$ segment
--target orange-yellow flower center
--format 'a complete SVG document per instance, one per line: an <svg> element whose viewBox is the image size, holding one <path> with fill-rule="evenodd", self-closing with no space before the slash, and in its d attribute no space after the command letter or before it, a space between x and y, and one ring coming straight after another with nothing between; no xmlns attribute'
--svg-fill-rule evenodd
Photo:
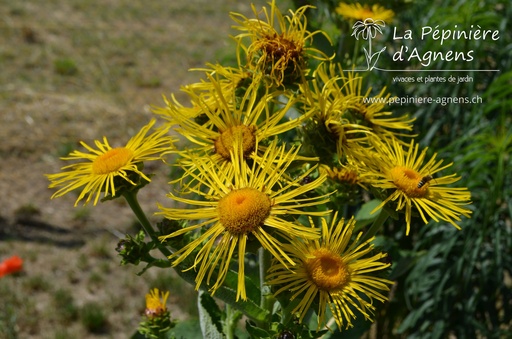
<svg viewBox="0 0 512 339"><path fill-rule="evenodd" d="M133 152L129 149L122 147L114 148L99 156L93 161L92 168L92 173L98 175L111 173L117 171L130 162L134 156Z"/></svg>
<svg viewBox="0 0 512 339"><path fill-rule="evenodd" d="M277 62L278 60L282 60L286 63L291 62L297 63L302 54L303 49L302 46L291 40L286 38L282 35L273 34L275 35L265 37L261 42L261 49L266 53L268 61L273 62Z"/></svg>
<svg viewBox="0 0 512 339"><path fill-rule="evenodd" d="M230 150L232 153L235 141L236 140L242 143L242 150L244 158L248 158L255 148L256 140L255 134L256 128L255 126L250 126L240 125L238 126L234 126L222 132L219 138L216 139L214 143L216 153L220 155L224 158L228 160L230 159Z"/></svg>
<svg viewBox="0 0 512 339"><path fill-rule="evenodd" d="M335 291L341 289L349 283L350 279L350 272L346 264L340 256L325 248L319 248L311 253L312 257L308 258L305 263L305 267L309 278L320 290L327 291Z"/></svg>
<svg viewBox="0 0 512 339"><path fill-rule="evenodd" d="M264 36L255 43L249 54L250 59L256 58L258 64L262 67L264 72L272 77L279 85L284 81L295 81L300 75L304 67L303 42L294 40L286 37L282 34L279 35L275 33Z"/></svg>
<svg viewBox="0 0 512 339"><path fill-rule="evenodd" d="M255 230L259 227L263 226L266 219L270 214L272 204L270 198L264 193L254 188L242 188L230 192L225 196L219 200L217 208L220 223L225 227L227 231L235 235L246 234Z"/></svg>
<svg viewBox="0 0 512 339"><path fill-rule="evenodd" d="M416 171L402 166L398 166L400 167L395 167L390 170L389 175L392 179L393 183L409 197L414 198L420 198L426 196L428 192L429 182L425 182L421 181L424 177ZM419 183L423 182L423 186Z"/></svg>

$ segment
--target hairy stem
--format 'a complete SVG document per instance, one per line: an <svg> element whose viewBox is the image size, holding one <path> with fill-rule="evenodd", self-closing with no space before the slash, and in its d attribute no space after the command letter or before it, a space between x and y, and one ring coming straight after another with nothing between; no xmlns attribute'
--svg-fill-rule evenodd
<svg viewBox="0 0 512 339"><path fill-rule="evenodd" d="M163 254L167 257L171 255L170 251L167 247L159 245L160 243L157 234L154 230L149 220L143 211L138 201L137 196L137 191L129 191L122 194L139 221L142 227L145 231L151 238L161 252Z"/></svg>

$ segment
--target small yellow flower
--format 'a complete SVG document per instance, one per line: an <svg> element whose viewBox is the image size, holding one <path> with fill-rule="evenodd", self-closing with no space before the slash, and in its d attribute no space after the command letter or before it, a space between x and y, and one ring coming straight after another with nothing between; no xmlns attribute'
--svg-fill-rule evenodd
<svg viewBox="0 0 512 339"><path fill-rule="evenodd" d="M406 235L409 234L413 207L418 211L423 221L428 224L427 215L437 222L441 220L448 222L458 229L461 229L454 221L461 221L460 216L470 217L471 211L462 206L471 204L470 193L467 188L463 187L458 188L445 186L456 182L461 179L454 174L443 176L433 176L438 172L450 167L452 163L442 166L442 160L436 161L436 153L424 165L427 147L418 155L419 145L411 141L406 151L398 140L386 140L374 141L376 153L366 162L370 165L366 170L375 177L371 181L372 186L385 189L390 189L391 193L372 213L381 208L390 201L397 201L397 211L405 208L406 224Z"/></svg>
<svg viewBox="0 0 512 339"><path fill-rule="evenodd" d="M188 209L159 207L166 218L173 220L201 220L196 224L159 238L163 240L197 230L204 229L203 233L182 248L177 249L170 257L175 266L199 248L192 268L199 267L195 285L198 290L205 277L208 285L218 265L217 279L211 288L212 294L221 286L225 279L228 270L234 259L238 257L238 277L237 299L246 299L244 275L244 258L247 244L251 238L274 256L283 266L287 267L295 263L283 252L280 238L288 239L297 237L310 239L319 237L314 229L286 220L281 216L308 215L325 215L328 211L316 212L302 211L305 207L321 205L329 199L325 196L317 196L309 198L298 197L314 189L323 183L325 176L321 176L308 184L299 185L302 179L311 173L313 168L291 182L284 181L286 171L295 157L298 149L285 152L284 147L277 147L275 141L267 149L258 162L254 161L251 169L245 166L240 144L235 148L231 157L233 165L234 176L229 175L218 166L213 165L202 158L194 158L199 173L195 176L201 179L212 194L195 191L207 200L195 200L169 195L174 200L192 207Z"/></svg>
<svg viewBox="0 0 512 339"><path fill-rule="evenodd" d="M160 160L163 153L170 151L173 141L171 137L167 135L168 128L160 128L150 135L146 136L151 127L156 123L153 119L149 124L145 126L123 147L112 148L104 136L103 141L95 140L96 150L84 142L80 144L90 152L87 153L75 150L62 160L87 160L84 162L80 162L69 165L62 168L63 172L59 173L46 175L51 183L48 188L61 187L58 191L53 194L52 198L59 197L76 189L83 188L77 199L75 205L81 200L86 197L85 205L94 197L94 206L98 201L102 191L106 195L116 196L116 179L120 178L124 182L136 185L130 175L134 173L148 181L151 181L141 170L141 166L144 161Z"/></svg>
<svg viewBox="0 0 512 339"><path fill-rule="evenodd" d="M145 314L148 318L152 318L160 316L166 312L167 310L166 306L166 302L169 296L169 291L165 292L160 292L158 288L153 288L155 289L150 290L150 293L146 294L146 307Z"/></svg>
<svg viewBox="0 0 512 339"><path fill-rule="evenodd" d="M364 20L368 18L375 20L381 20L385 22L390 22L393 18L395 14L392 10L388 9L376 4L375 4L370 8L366 3L364 6L358 3L352 4L348 4L341 2L336 9L336 12L341 15L347 19L356 20Z"/></svg>
<svg viewBox="0 0 512 339"><path fill-rule="evenodd" d="M373 254L372 238L360 244L361 232L353 242L351 238L355 223L353 217L345 224L344 219L338 220L335 214L330 226L322 217L322 237L318 240L304 240L296 239L290 244L285 244L284 248L298 265L288 268L275 261L269 270L268 283L277 287L276 295L287 292L291 293L291 300L300 299L292 312L298 314L301 323L314 301L318 303L318 330L325 325L325 311L328 304L337 326L341 329L345 323L347 328L352 326L352 319L357 318L354 309L363 314L366 319L371 320L371 315L374 311L373 298L383 302L388 298L381 291L388 291L391 281L375 276L376 273L391 265L380 260L386 257L384 253Z"/></svg>
<svg viewBox="0 0 512 339"><path fill-rule="evenodd" d="M249 68L267 75L277 87L289 83L293 83L303 77L306 67L306 59L310 57L321 60L329 60L328 56L320 50L310 46L313 36L319 33L324 34L320 31L312 32L307 31L307 24L305 12L310 6L302 6L294 12L290 10L290 15L283 15L277 7L274 0L270 4L270 14L266 7L262 8L264 19L250 19L238 13L231 13L232 18L241 26L234 27L244 32L234 37L247 56ZM250 40L250 45L244 46L244 40L247 36ZM259 17L253 4L252 6L254 14Z"/></svg>
<svg viewBox="0 0 512 339"><path fill-rule="evenodd" d="M328 178L338 183L349 185L358 185L365 189L367 189L364 183L369 179L369 175L365 173L361 173L358 166L348 157L347 163L332 168L326 165L320 165L319 170L320 173L325 173Z"/></svg>

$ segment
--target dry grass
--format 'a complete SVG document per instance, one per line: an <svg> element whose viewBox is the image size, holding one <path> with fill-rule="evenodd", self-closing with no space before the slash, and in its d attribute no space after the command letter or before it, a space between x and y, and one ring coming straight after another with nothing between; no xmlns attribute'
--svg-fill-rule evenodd
<svg viewBox="0 0 512 339"><path fill-rule="evenodd" d="M122 202L114 201L97 206L73 208L74 196L68 196L50 201L51 192L43 173L55 173L63 164L57 159L76 147L80 139L89 142L107 135L113 144L123 143L151 118L149 104L162 105L161 94L178 93L180 85L198 81L200 74L188 72L190 68L225 59L233 47L228 35L233 33L228 11L235 11L250 15L250 6L234 0L182 0L164 1L76 0L16 1L0 0L0 160L0 259L16 254L24 258L24 271L18 275L4 277L0 281L0 338L125 338L134 333L144 307L144 295L152 285L166 285L171 291L172 314L179 319L186 319L195 311L189 306L193 290L174 279L171 271L151 270L141 278L135 275L141 268L119 267L119 259L114 249L118 239L116 235L134 231L132 214ZM152 168L158 175L153 184L141 192L142 206L151 214L155 209L155 201L165 199L167 169L159 164ZM96 333L84 325L83 312L92 303L105 314L105 322Z"/></svg>

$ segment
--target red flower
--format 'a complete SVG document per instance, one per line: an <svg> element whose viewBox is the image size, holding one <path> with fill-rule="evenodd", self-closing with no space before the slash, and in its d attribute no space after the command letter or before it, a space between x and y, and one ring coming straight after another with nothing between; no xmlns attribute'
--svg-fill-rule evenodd
<svg viewBox="0 0 512 339"><path fill-rule="evenodd" d="M23 262L23 261L20 257L15 255L0 262L0 277L4 276L4 275L17 272L22 270Z"/></svg>

